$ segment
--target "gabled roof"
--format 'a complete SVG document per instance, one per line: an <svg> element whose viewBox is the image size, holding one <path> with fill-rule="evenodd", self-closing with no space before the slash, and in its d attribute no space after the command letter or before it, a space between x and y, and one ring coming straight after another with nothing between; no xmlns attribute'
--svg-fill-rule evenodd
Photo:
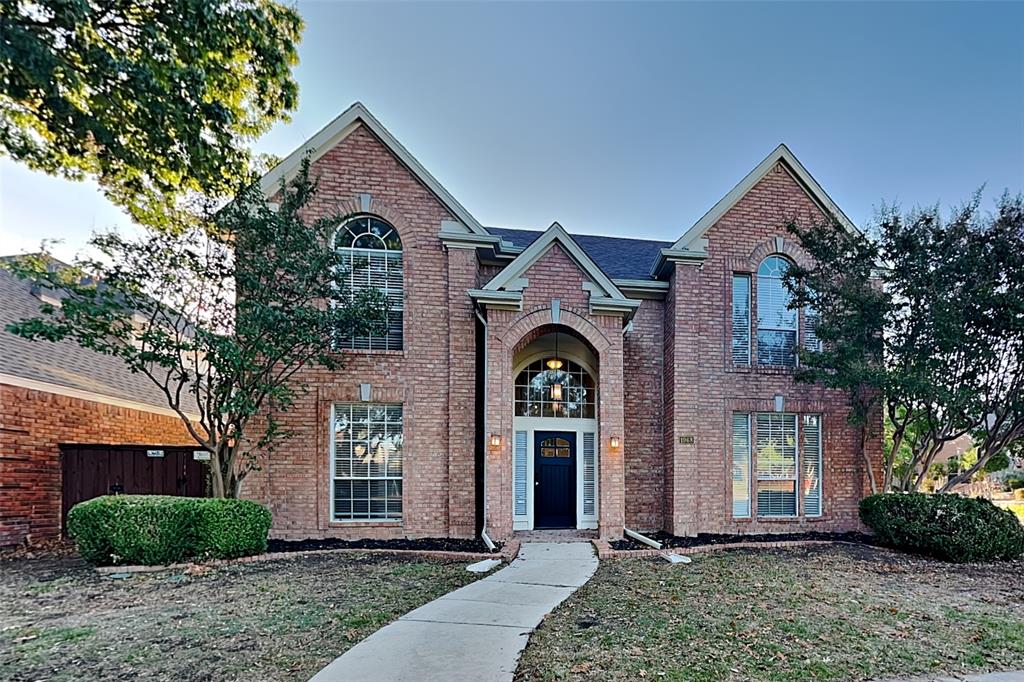
<svg viewBox="0 0 1024 682"><path fill-rule="evenodd" d="M276 192L282 180L286 181L296 174L304 157L308 155L311 161L318 159L343 140L361 125L365 125L441 202L460 222L468 233L487 235L487 231L368 110L362 103L356 102L348 108L261 178L261 189L267 197Z"/></svg>
<svg viewBox="0 0 1024 682"><path fill-rule="evenodd" d="M716 223L778 163L782 162L824 212L833 216L848 229L854 232L860 232L853 223L832 200L785 144L780 144L699 220L680 237L672 246L670 250L694 255L706 253L707 241L704 234Z"/></svg>
<svg viewBox="0 0 1024 682"><path fill-rule="evenodd" d="M650 280L650 271L661 250L672 246L672 242L629 238L593 235L571 234L572 238L600 268L604 272L614 281L623 280ZM489 232L502 238L517 247L526 248L544 233L542 231L518 229L487 227Z"/></svg>
<svg viewBox="0 0 1024 682"><path fill-rule="evenodd" d="M562 227L555 221L548 229L535 239L513 260L480 290L470 290L470 296L479 301L501 306L521 305L521 289L529 283L523 280L523 275L557 244L561 247L581 270L590 283L583 286L589 291L591 310L609 313L624 314L628 319L640 304L638 300L629 299L598 265Z"/></svg>

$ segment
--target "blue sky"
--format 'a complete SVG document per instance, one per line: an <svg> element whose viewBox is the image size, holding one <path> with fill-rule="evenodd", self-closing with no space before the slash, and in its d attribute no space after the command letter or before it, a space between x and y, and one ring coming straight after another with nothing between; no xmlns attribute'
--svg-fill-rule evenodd
<svg viewBox="0 0 1024 682"><path fill-rule="evenodd" d="M912 205L959 203L985 183L987 208L1002 190L1024 191L1024 3L683 3L457 4L300 2L306 25L298 70L301 103L290 124L280 124L259 143L256 149L285 156L355 100L361 100L484 225L542 228L557 220L571 232L676 239L772 149L785 141L854 222L864 224L883 200ZM89 183L71 183L30 172L5 159L0 160L0 254L34 249L45 236L65 239L56 254L66 257L81 247L92 230L129 224Z"/></svg>

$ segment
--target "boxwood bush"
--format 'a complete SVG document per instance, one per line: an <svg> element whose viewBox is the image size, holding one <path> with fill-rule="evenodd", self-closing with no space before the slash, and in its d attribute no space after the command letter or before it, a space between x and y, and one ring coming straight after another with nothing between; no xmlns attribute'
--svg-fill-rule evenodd
<svg viewBox="0 0 1024 682"><path fill-rule="evenodd" d="M262 553L266 551L271 514L265 506L246 500L140 495L117 495L97 497L74 506L68 514L68 531L84 560L97 565L163 565L177 562L218 558L231 558Z"/></svg>
<svg viewBox="0 0 1024 682"><path fill-rule="evenodd" d="M893 493L870 495L860 502L860 518L874 531L881 542L892 547L956 562L971 562L1014 559L1024 555L1024 529L1012 512L997 507L987 500L963 497L951 494Z"/></svg>

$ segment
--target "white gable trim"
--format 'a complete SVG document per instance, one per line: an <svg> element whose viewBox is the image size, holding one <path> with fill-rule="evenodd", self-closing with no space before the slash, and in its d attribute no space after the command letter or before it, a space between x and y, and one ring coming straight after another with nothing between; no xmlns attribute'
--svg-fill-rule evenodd
<svg viewBox="0 0 1024 682"><path fill-rule="evenodd" d="M825 212L834 216L851 232L859 233L858 229L834 202L789 149L785 144L781 144L763 160L717 203L673 245L671 249L691 253L707 253L707 240L704 234L716 223L751 189L774 168L777 163L782 162L815 201Z"/></svg>
<svg viewBox="0 0 1024 682"><path fill-rule="evenodd" d="M496 290L508 288L557 243L561 245L570 257L581 269L588 278L602 289L604 296L617 299L626 298L615 284L571 237L558 222L554 222L545 232L528 246L507 266L485 285L485 290Z"/></svg>
<svg viewBox="0 0 1024 682"><path fill-rule="evenodd" d="M356 102L298 148L262 177L260 181L261 190L268 197L276 193L281 183L294 177L307 153L311 161L316 161L360 126L364 125L380 139L385 145L459 220L467 233L487 235L487 231L368 110L362 103Z"/></svg>

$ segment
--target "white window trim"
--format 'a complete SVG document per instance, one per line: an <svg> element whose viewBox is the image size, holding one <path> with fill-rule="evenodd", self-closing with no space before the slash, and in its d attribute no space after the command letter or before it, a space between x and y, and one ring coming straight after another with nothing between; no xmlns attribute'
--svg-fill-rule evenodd
<svg viewBox="0 0 1024 682"><path fill-rule="evenodd" d="M792 260L783 254L773 253L766 256L758 265L758 269L751 275L751 291L756 286L756 294L752 294L752 301L756 295L757 309L752 311L751 356L751 365L755 364L760 367L789 369L790 365L769 363L761 363L759 358L760 348L758 337L763 328L766 331L772 331L795 332L793 349L794 363L792 367L799 366L799 355L797 351L801 347L802 337L802 309L794 310L794 325L792 329L784 327L768 326L762 326L760 313L761 297L761 279L777 279L785 291L781 278L760 274L760 267L767 260L771 258L778 258L784 260L792 266ZM756 342L758 353L756 358L753 352L753 347Z"/></svg>
<svg viewBox="0 0 1024 682"><path fill-rule="evenodd" d="M405 493L405 455L403 451L402 468L402 477L398 480L402 480L402 517L397 519L393 518L337 518L335 512L335 503L334 484L337 479L336 472L336 448L335 431L336 409L337 405L353 403L350 401L337 401L331 403L329 414L328 432L329 450L329 479L327 492L329 499L329 524L348 525L386 525L401 526L405 523L407 499ZM368 405L397 405L400 403L357 403ZM404 404L402 404L403 414L402 434L405 435L405 417ZM365 480L396 480L393 476L388 478L370 478Z"/></svg>

